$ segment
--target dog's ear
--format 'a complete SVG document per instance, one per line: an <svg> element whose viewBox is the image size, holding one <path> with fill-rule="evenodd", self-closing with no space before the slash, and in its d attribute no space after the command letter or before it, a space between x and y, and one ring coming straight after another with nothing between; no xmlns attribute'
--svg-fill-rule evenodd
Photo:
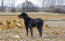
<svg viewBox="0 0 65 41"><path fill-rule="evenodd" d="M27 13L22 13L21 16L28 16Z"/></svg>

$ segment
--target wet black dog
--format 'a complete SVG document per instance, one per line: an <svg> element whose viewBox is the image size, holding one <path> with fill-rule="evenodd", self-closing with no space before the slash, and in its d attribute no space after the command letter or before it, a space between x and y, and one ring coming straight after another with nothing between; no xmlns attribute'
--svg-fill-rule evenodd
<svg viewBox="0 0 65 41"><path fill-rule="evenodd" d="M32 28L36 26L37 26L37 28L41 37L42 37L42 27L44 23L42 19L38 18L34 19L30 18L26 13L20 13L22 14L17 16L20 18L23 18L24 19L24 23L26 27L26 32L28 37L28 28L29 28L31 33L31 37L33 37L33 29Z"/></svg>

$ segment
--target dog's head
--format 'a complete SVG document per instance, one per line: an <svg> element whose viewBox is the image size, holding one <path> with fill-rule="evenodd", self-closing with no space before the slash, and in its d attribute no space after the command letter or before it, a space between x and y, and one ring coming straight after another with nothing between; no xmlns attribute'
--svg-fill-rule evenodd
<svg viewBox="0 0 65 41"><path fill-rule="evenodd" d="M22 14L17 16L20 18L28 17L29 16L25 13L20 13Z"/></svg>

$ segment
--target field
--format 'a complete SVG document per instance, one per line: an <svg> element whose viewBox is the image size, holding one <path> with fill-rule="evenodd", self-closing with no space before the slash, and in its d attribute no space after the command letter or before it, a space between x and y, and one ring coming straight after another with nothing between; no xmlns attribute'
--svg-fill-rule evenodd
<svg viewBox="0 0 65 41"><path fill-rule="evenodd" d="M29 30L29 35L27 38L26 34L25 27L23 19L21 19L21 22L17 15L22 14L20 12L12 13L6 12L4 13L0 13L1 17L0 15L0 41L65 41L65 15L63 14L54 13L46 12L34 12L30 13L32 12L27 12L30 17L33 18L42 18L44 20L43 33L43 37L41 38L40 39L39 34L36 28L33 28L34 32L33 30L34 34L34 37L32 38L31 39L30 32Z"/></svg>

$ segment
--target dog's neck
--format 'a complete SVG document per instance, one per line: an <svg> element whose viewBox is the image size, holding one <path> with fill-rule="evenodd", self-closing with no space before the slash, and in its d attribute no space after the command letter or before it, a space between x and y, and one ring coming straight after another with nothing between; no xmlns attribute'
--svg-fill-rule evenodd
<svg viewBox="0 0 65 41"><path fill-rule="evenodd" d="M23 18L25 23L30 21L32 19L29 17L30 16L26 17Z"/></svg>

